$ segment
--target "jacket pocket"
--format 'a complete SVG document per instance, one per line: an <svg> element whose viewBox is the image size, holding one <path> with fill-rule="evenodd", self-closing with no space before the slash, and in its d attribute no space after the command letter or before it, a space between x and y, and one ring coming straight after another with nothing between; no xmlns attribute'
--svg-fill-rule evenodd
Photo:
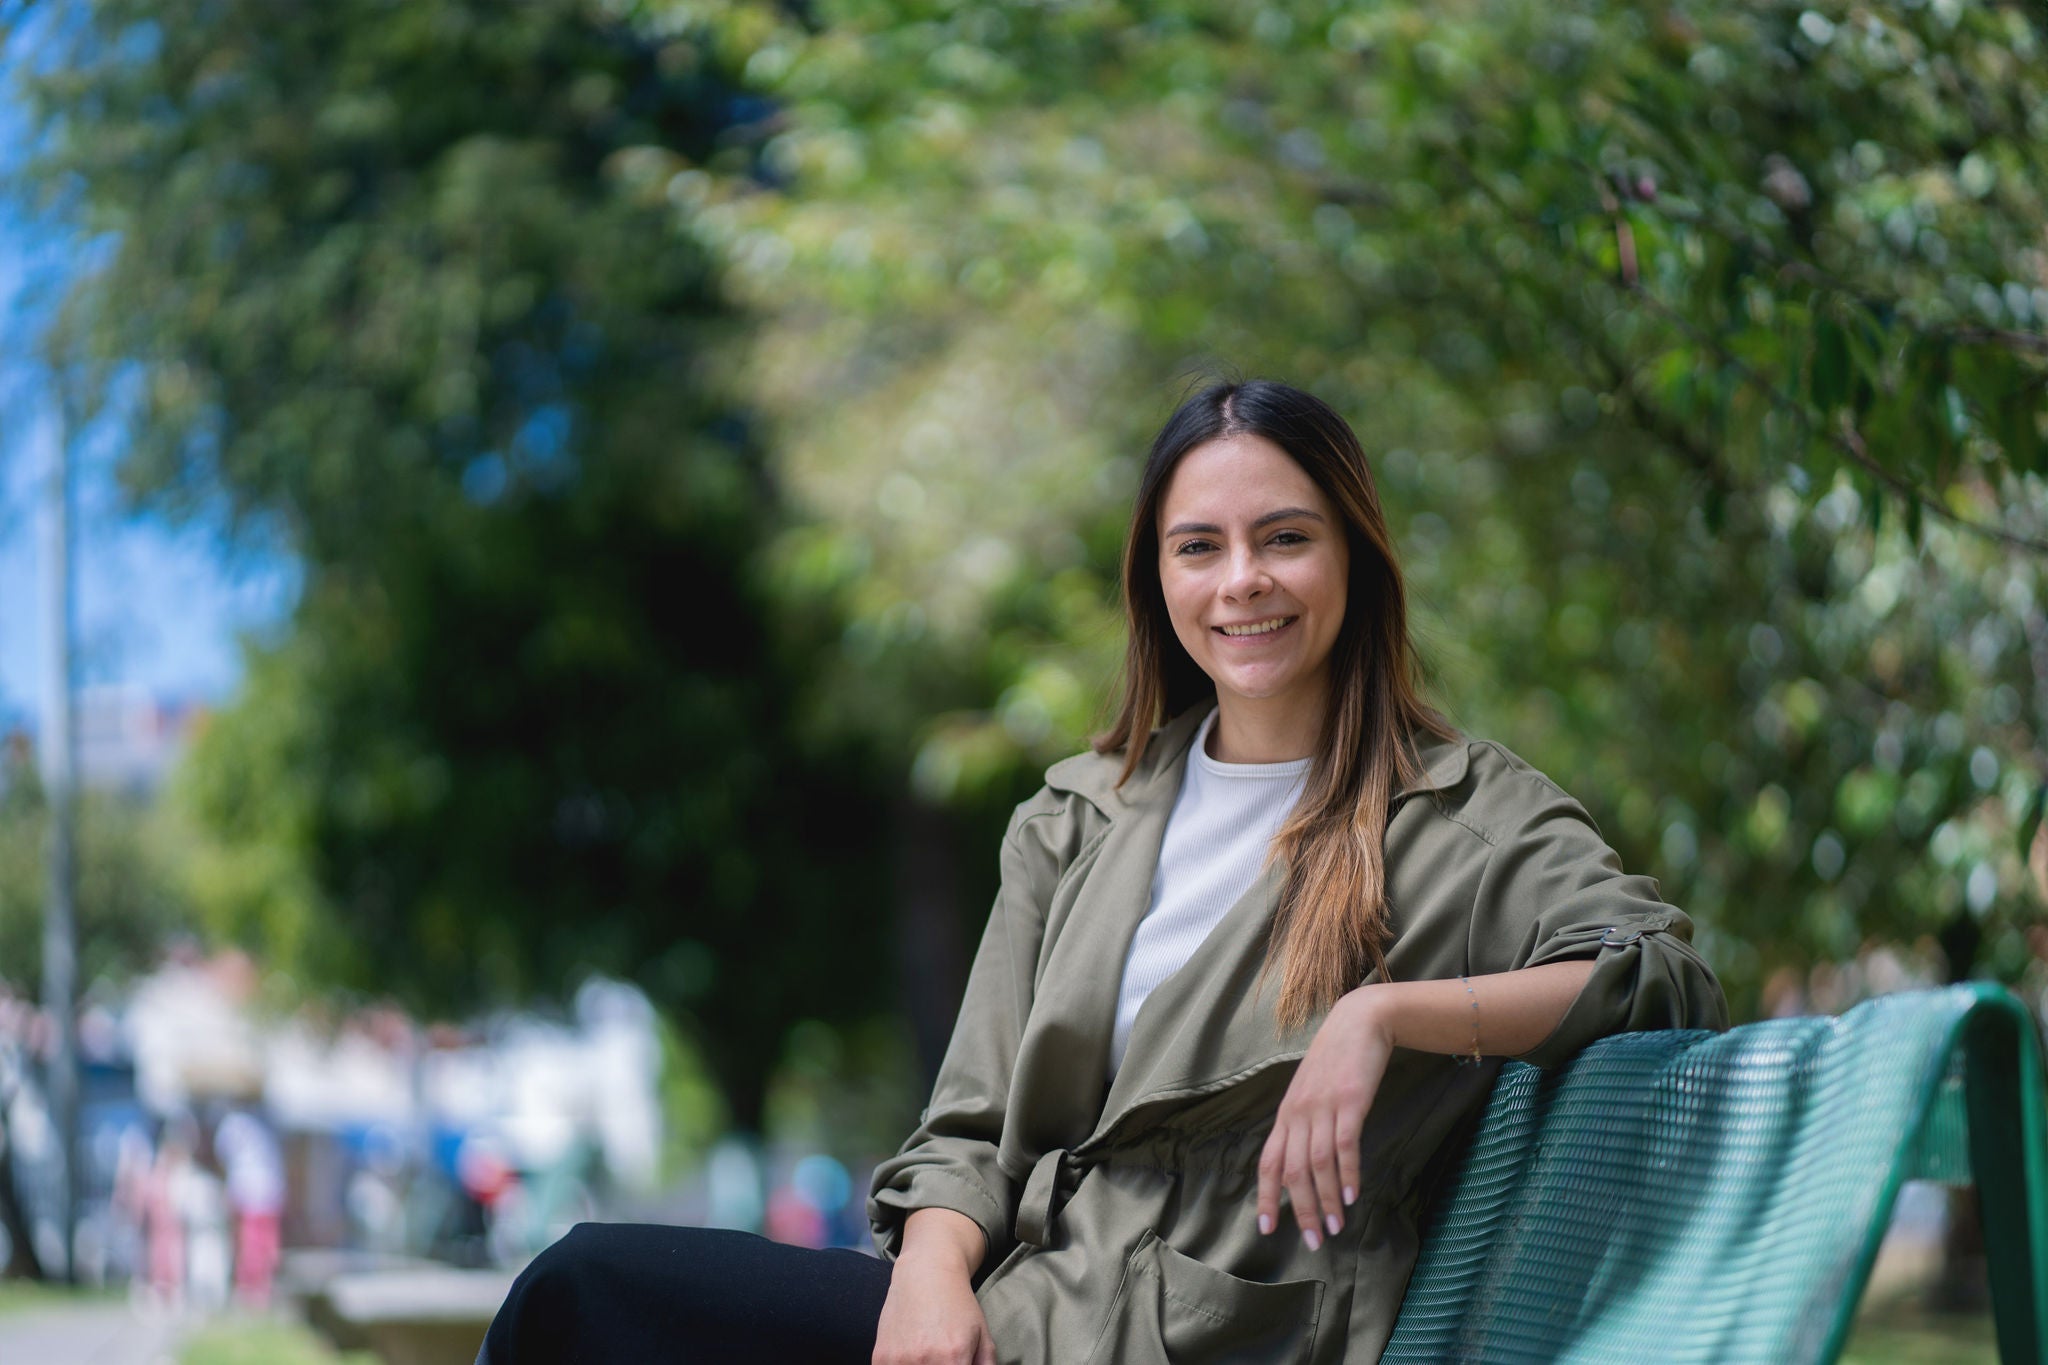
<svg viewBox="0 0 2048 1365"><path fill-rule="evenodd" d="M1125 1263L1123 1276L1089 1359L1090 1365L1223 1365L1227 1362L1260 1362L1264 1365L1303 1365L1311 1358L1326 1284L1316 1279L1263 1283L1241 1279L1179 1252L1147 1228Z"/></svg>

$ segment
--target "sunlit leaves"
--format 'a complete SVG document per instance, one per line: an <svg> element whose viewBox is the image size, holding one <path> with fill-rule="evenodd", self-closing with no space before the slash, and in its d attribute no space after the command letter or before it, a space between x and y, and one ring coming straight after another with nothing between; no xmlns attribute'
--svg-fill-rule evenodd
<svg viewBox="0 0 2048 1365"><path fill-rule="evenodd" d="M926 798L990 803L1080 742L1118 660L1114 583L1122 520L1146 440L1190 383L1213 373L1271 373L1311 388L1353 418L1376 462L1439 690L1466 726L1518 749L1588 801L1626 855L1698 916L1741 1004L1775 967L1981 923L1989 962L2012 969L2036 876L2014 857L2028 812L2003 794L2011 772L2040 776L2042 539L2048 110L2038 15L2015 5L1842 6L1491 0L1415 5L726 3L643 0L600 7L640 37L644 63L534 40L531 21L462 33L524 103L495 103L485 81L392 96L392 54L437 52L441 31L415 15L314 68L311 118L208 125L181 159L124 112L120 154L175 173L128 180L119 155L78 165L168 217L109 346L151 354L152 415L247 488L288 488L316 521L350 529L372 503L361 481L431 474L482 507L560 477L541 417L592 391L608 405L570 412L571 436L658 467L697 423L668 362L751 399L758 438L800 522L755 526L764 591L830 639L806 656L805 734L876 736ZM656 503L724 502L750 475L695 452L653 483ZM747 315L714 331L641 331L713 280ZM246 108L258 70L227 40L202 86L206 111ZM747 88L638 109L631 95L713 71L727 55ZM550 135L434 138L479 108L501 119L544 109ZM401 175L364 176L357 151L439 146ZM541 633L572 655L618 641L582 620ZM1974 779L1982 750L2000 755L1996 801ZM391 231L363 201L404 208ZM167 443L156 475L193 459Z"/></svg>
<svg viewBox="0 0 2048 1365"><path fill-rule="evenodd" d="M328 985L395 995L426 1011L457 1011L563 989L589 969L637 979L696 1028L743 1122L752 1122L793 1001L824 1018L870 1008L861 962L879 959L884 793L907 761L861 766L853 743L807 743L792 732L824 621L765 590L766 547L789 520L743 398L717 382L736 324L711 248L678 221L691 174L746 172L766 104L742 89L705 25L657 26L644 8L557 0L503 10L451 0L284 6L245 0L187 10L176 24L144 0L81 0L44 62L17 73L40 120L40 183L108 240L104 270L82 271L54 353L89 376L139 375L124 472L144 500L174 512L218 502L280 531L304 566L305 590L285 637L253 650L244 693L194 751L178 795L201 829L190 890L213 927ZM815 949L770 965L753 950L764 935ZM746 41L767 33L734 8L715 21Z"/></svg>
<svg viewBox="0 0 2048 1365"><path fill-rule="evenodd" d="M1631 861L1668 857L1671 894L1722 926L1723 960L1742 999L1772 962L1854 950L1857 933L1913 935L1970 901L1907 875L1933 829L1967 809L1954 730L2021 752L2030 744L2009 699L2037 687L2017 637L1988 642L1972 625L2007 610L1996 582L2032 582L2036 565L1940 516L2039 535L2041 420L2039 127L2048 116L2033 23L2020 11L1473 2L1446 6L1018 10L824 7L815 37L778 36L787 187L736 201L738 279L771 337L770 388L798 486L874 579L851 591L860 677L900 678L882 663L900 649L928 663L958 637L908 607L968 594L993 630L963 643L972 658L1058 658L1105 677L1115 641L1004 613L1032 592L918 575L973 537L978 504L905 483L901 415L957 393L1006 393L949 356L1001 346L1015 375L1001 404L1043 394L1078 414L1059 429L1066 491L1023 498L1034 462L959 441L945 486L1041 510L1045 532L1013 541L1026 585L1051 565L1092 577L1107 604L1125 482L1091 490L1086 470L1119 440L1132 455L1194 368L1216 364L1303 382L1353 416L1378 460L1438 677L1469 725L1519 746L1618 819ZM1015 751L1020 765L1058 755L1081 731L1016 724L1016 672L962 670L937 723L903 715L934 793ZM1038 366L1085 326L1113 358L1049 388ZM961 71L1028 70L1030 93L933 75L966 45L984 50ZM1078 566L1047 537L1080 517L1094 526ZM845 420L876 393L893 416L869 436ZM2000 867L2000 898L2029 894L2017 867ZM806 559L836 533L805 531Z"/></svg>

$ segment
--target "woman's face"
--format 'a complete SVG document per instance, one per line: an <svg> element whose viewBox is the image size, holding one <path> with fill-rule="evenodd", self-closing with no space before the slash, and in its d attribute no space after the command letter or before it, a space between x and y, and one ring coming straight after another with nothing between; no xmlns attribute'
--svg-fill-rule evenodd
<svg viewBox="0 0 2048 1365"><path fill-rule="evenodd" d="M1186 453L1170 476L1158 508L1159 576L1170 619L1182 646L1216 685L1221 704L1243 701L1320 708L1327 682L1328 660L1346 611L1349 549L1343 518L1306 472L1276 444L1256 434L1240 434L1210 441Z"/></svg>

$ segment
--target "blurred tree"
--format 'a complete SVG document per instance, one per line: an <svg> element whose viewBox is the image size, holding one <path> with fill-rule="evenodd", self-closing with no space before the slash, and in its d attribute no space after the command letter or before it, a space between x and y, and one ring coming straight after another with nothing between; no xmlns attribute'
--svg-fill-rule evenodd
<svg viewBox="0 0 2048 1365"><path fill-rule="evenodd" d="M78 980L123 980L152 967L165 940L195 926L193 910L181 893L182 876L176 826L157 805L115 791L85 792L78 822ZM29 1001L41 998L43 905L47 890L48 805L27 744L0 743L0 982Z"/></svg>
<svg viewBox="0 0 2048 1365"><path fill-rule="evenodd" d="M640 625L488 591L562 575L561 604L638 517L741 572L735 600L791 670L746 688L755 637L740 629L718 694L801 717L791 744L912 755L903 815L905 946L942 943L943 849L993 818L1088 729L1115 663L1114 562L1142 442L1197 372L1233 369L1292 378L1350 413L1375 453L1441 689L1469 728L1512 744L1587 800L1625 857L1692 910L1743 1011L1769 975L1890 943L2015 975L2027 962L2048 696L2042 449L2048 283L2039 156L2048 109L2038 13L2011 5L1781 6L1467 0L1440 6L957 3L707 0L533 5L483 24L457 3L339 4L312 18L221 2L159 29L160 7L101 0L79 56L37 68L55 184L74 173L120 243L73 323L98 356L140 364L150 438L132 469L161 498L226 486L250 517L277 519L317 564L295 641L260 663L239 723L293 737L216 749L219 773L279 768L281 800L207 800L257 859L216 870L318 925L409 917L397 969L445 961L489 883L426 841L486 826L548 832L587 789L582 747L488 735L475 766L439 730L448 715L527 718L492 691L528 674L473 667L463 632L639 650ZM556 754L522 824L448 793L517 793L504 771ZM745 395L756 420L719 444L713 395ZM798 514L690 519L707 507L774 508L771 481ZM475 977L512 980L511 960L462 958ZM528 951L561 911L507 930ZM746 321L700 306L715 279ZM992 880L992 834L965 863Z"/></svg>
<svg viewBox="0 0 2048 1365"><path fill-rule="evenodd" d="M742 1124L754 1127L787 1020L868 1011L885 949L881 826L890 775L854 744L813 742L790 727L823 615L780 609L758 581L759 550L787 520L745 411L714 382L710 360L735 337L713 262L678 225L666 184L684 166L750 174L749 126L768 110L738 92L713 47L686 25L638 27L616 5L557 0L508 8L456 0L352 0L319 6L84 0L53 13L40 57L17 74L40 123L37 178L105 247L70 299L52 345L68 363L96 365L102 393L133 396L124 476L137 496L171 512L222 503L239 529L279 536L305 563L304 596L282 641L252 649L245 693L196 745L181 792L211 838L192 885L210 921L313 980L395 995L436 1013L563 987L591 968L631 978L692 1025Z"/></svg>
<svg viewBox="0 0 2048 1365"><path fill-rule="evenodd" d="M955 800L1004 786L1077 742L1113 665L1113 554L1142 443L1196 370L1277 373L1352 413L1376 454L1444 691L1469 727L1511 743L1588 800L1623 854L1699 915L1741 1010L1755 1010L1772 969L1849 958L1874 942L2014 977L2043 892L2023 860L2037 838L2048 691L2042 576L2048 292L2040 159L2048 102L2039 11L2023 7L1536 4L1008 5L819 4L802 23L751 4L669 6L722 21L788 119L764 150L787 180L773 189L685 170L670 185L732 265L734 291L765 317L743 371L773 416L792 490L824 516L783 536L777 564L790 589L835 592L852 615L836 697L857 722L884 718L916 745L921 789Z"/></svg>

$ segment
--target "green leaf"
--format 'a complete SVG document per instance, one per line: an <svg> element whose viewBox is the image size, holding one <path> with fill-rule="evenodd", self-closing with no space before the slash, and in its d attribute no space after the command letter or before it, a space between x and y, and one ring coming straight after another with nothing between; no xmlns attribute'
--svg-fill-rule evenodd
<svg viewBox="0 0 2048 1365"><path fill-rule="evenodd" d="M2035 789L2020 820L2017 841L2017 849L2022 862L2030 859L2032 846L2044 817L2044 812L2048 812L2048 783Z"/></svg>
<svg viewBox="0 0 2048 1365"><path fill-rule="evenodd" d="M2040 430L2041 406L2036 391L2022 389L2011 394L1998 410L2000 418L1999 433L2000 443L2009 462L2023 472L2040 473L2047 469L2048 443L2043 442Z"/></svg>
<svg viewBox="0 0 2048 1365"><path fill-rule="evenodd" d="M2008 462L2017 470L2034 471L2040 467L2042 444L2037 423L2042 383L2016 355L1990 347L1958 353L1955 382L1980 429L1999 445Z"/></svg>
<svg viewBox="0 0 2048 1365"><path fill-rule="evenodd" d="M1812 402L1825 413L1831 411L1847 399L1850 390L1851 364L1847 338L1842 328L1823 316L1815 322L1809 373L1809 391Z"/></svg>

